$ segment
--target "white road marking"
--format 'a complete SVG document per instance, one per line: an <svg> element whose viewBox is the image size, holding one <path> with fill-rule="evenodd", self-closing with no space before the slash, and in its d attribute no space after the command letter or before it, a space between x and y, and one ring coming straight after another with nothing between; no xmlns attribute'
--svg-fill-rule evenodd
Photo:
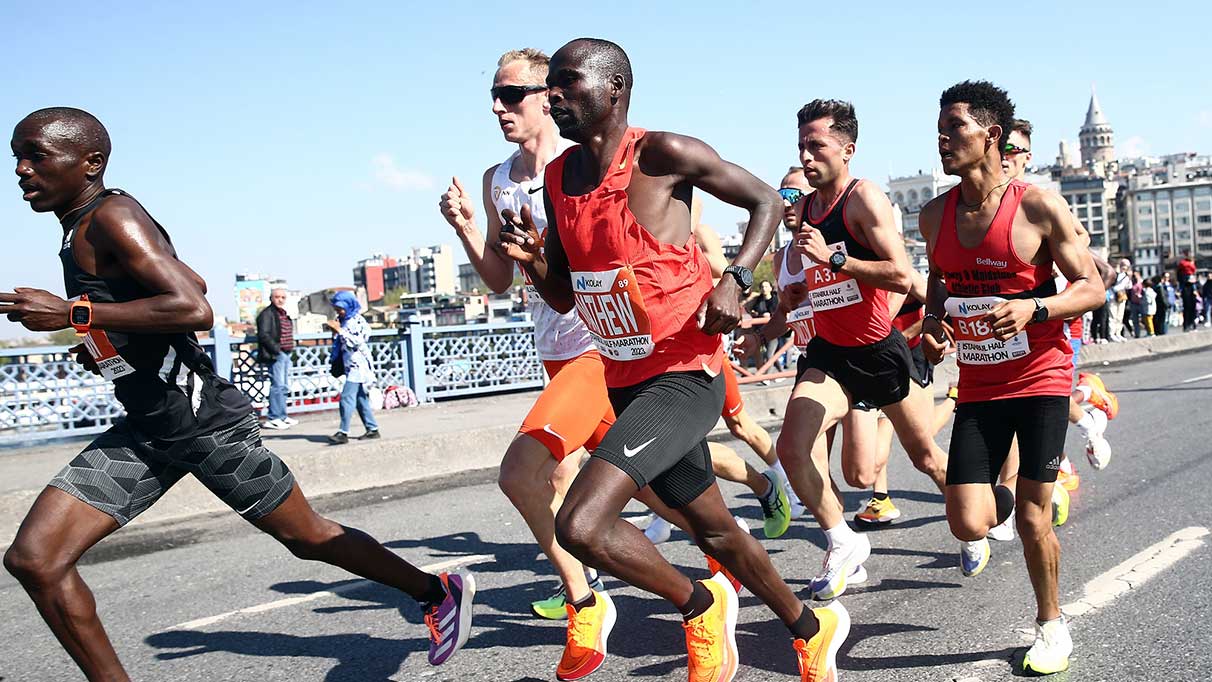
<svg viewBox="0 0 1212 682"><path fill-rule="evenodd" d="M255 614L292 606L342 594L362 588L372 583L367 580L356 580L332 590L325 590L297 596L285 598L190 621L172 626L168 630L193 630L212 625L237 615ZM422 571L429 573L439 572L455 567L493 559L493 555L472 555L452 559L420 567Z"/></svg>
<svg viewBox="0 0 1212 682"><path fill-rule="evenodd" d="M1183 384L1193 383L1209 379L1212 379L1212 374L1207 374L1201 376L1190 378L1179 382L1180 385Z"/></svg>
<svg viewBox="0 0 1212 682"><path fill-rule="evenodd" d="M1208 528L1195 526L1179 530L1095 578L1086 584L1083 598L1061 607L1062 612L1070 618L1085 614L1105 606L1129 591L1140 587L1146 582L1179 561L1188 554L1204 544L1204 538L1210 534Z"/></svg>

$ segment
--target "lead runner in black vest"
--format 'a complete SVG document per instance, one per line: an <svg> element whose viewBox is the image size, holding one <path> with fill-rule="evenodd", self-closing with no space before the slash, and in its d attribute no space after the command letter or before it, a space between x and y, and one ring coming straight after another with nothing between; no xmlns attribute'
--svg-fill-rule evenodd
<svg viewBox="0 0 1212 682"><path fill-rule="evenodd" d="M468 573L431 575L409 564L363 532L317 516L284 463L262 444L259 424L248 400L234 385L216 374L211 360L196 341L195 332L210 329L214 316L205 298L206 283L178 257L166 232L129 194L103 186L110 150L109 134L94 116L78 109L54 108L33 112L15 127L11 144L23 197L35 212L55 212L64 231L60 252L68 300L39 289L21 288L0 295L0 312L33 332L75 328L83 342L73 349L80 364L111 381L127 415L74 458L39 495L4 557L4 565L23 585L51 630L90 680L129 680L98 617L95 599L75 567L89 548L151 506L182 477L190 473L253 525L274 537L299 558L322 561L408 593L422 604L430 631L430 663L441 664L467 641L475 585ZM185 390L176 381L183 372L190 377Z"/></svg>

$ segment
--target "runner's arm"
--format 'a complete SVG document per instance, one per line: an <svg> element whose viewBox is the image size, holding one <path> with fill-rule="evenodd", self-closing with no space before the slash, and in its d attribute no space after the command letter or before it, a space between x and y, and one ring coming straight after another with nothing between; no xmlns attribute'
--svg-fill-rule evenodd
<svg viewBox="0 0 1212 682"><path fill-rule="evenodd" d="M468 204L465 213L457 213L464 202L474 201L454 178L440 204L444 217L453 228L471 264L489 289L498 294L509 290L513 283L513 262L490 246L497 243L501 225L500 218L491 199L492 179L498 167L494 165L485 171L482 181L482 199L486 223L486 233L482 236L475 222L474 212ZM459 207L451 206L452 201L458 202Z"/></svg>
<svg viewBox="0 0 1212 682"><path fill-rule="evenodd" d="M551 308L562 314L572 311L575 305L569 265L559 237L558 222L549 197L544 188L543 197L548 222L546 236L543 240L543 258L530 262L518 261L526 271L540 295Z"/></svg>
<svg viewBox="0 0 1212 682"><path fill-rule="evenodd" d="M907 293L912 286L910 266L902 238L896 230L892 206L886 195L872 183L863 181L857 185L843 210L849 223L856 226L879 259L872 261L849 258L839 271L872 286L898 293Z"/></svg>
<svg viewBox="0 0 1212 682"><path fill-rule="evenodd" d="M926 278L925 317L922 321L920 331L924 354L933 365L942 361L951 338L950 331L944 321L947 292L942 272L936 265L933 258L934 246L941 220L943 194L926 204L921 210L919 218L919 230L927 244L929 268Z"/></svg>

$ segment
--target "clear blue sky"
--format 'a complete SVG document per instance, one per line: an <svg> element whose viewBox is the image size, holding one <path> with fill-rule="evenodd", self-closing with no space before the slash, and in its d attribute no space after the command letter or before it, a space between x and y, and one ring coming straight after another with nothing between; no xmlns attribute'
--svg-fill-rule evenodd
<svg viewBox="0 0 1212 682"><path fill-rule="evenodd" d="M1122 152L1212 151L1212 82L1205 52L1212 4L1155 2L1132 6L1100 2L934 3L691 3L625 2L559 4L531 1L509 4L381 2L355 3L23 3L4 10L7 57L0 69L0 121L7 131L25 114L43 106L68 105L92 110L107 126L115 143L107 183L130 191L169 229L183 257L209 281L215 311L234 317L233 273L246 270L277 274L304 291L350 282L353 262L376 251L402 255L410 246L455 241L435 206L452 173L474 187L484 168L509 154L491 114L487 92L498 55L509 48L533 45L551 52L571 38L587 35L614 39L630 53L636 76L632 124L695 135L772 184L796 161L794 112L816 96L851 99L858 109L861 130L855 172L880 181L933 166L938 93L964 78L987 78L1009 89L1022 115L1035 122L1037 159L1052 159L1060 138L1076 141L1093 82ZM3 244L0 289L31 285L62 293L55 218L30 212L13 181L0 203ZM735 209L711 202L705 219L727 233L742 216ZM16 325L0 320L0 339L25 335Z"/></svg>

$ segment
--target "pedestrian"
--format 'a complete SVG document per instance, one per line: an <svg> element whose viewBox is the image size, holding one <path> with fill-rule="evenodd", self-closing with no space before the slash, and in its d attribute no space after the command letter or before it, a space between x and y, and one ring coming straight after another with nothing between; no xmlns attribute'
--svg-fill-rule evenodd
<svg viewBox="0 0 1212 682"><path fill-rule="evenodd" d="M1159 318L1155 323L1160 322L1158 333L1163 335L1167 333L1173 316L1177 308L1177 290L1169 272L1164 272L1158 285L1159 300L1158 298Z"/></svg>
<svg viewBox="0 0 1212 682"><path fill-rule="evenodd" d="M374 380L373 370L369 353L369 326L359 313L362 306L350 291L338 291L332 296L331 303L337 312L340 321L330 320L325 323L335 334L333 349L333 364L344 373L345 381L339 401L340 427L329 439L330 444L338 445L347 443L352 414L355 408L366 430L361 439L375 439L381 437L369 400L369 386Z"/></svg>
<svg viewBox="0 0 1212 682"><path fill-rule="evenodd" d="M1139 271L1132 271L1130 278L1130 286L1127 291L1128 298L1127 305L1127 321L1130 332L1135 338L1140 338L1142 334L1142 318L1144 314L1144 299L1142 279Z"/></svg>
<svg viewBox="0 0 1212 682"><path fill-rule="evenodd" d="M1177 277L1183 303L1183 327L1184 331L1194 330L1198 322L1196 314L1196 293L1197 283L1195 262L1191 259L1190 250L1184 249L1176 267Z"/></svg>
<svg viewBox="0 0 1212 682"><path fill-rule="evenodd" d="M1204 320L1205 326L1212 327L1212 271L1205 274L1205 279L1203 283L1201 292L1203 303Z"/></svg>
<svg viewBox="0 0 1212 682"><path fill-rule="evenodd" d="M1110 329L1109 319L1111 314L1110 310L1113 299L1113 294L1111 290L1106 290L1105 295L1104 304L1093 312L1090 328L1091 339L1093 343L1105 343L1110 340L1109 327Z"/></svg>
<svg viewBox="0 0 1212 682"><path fill-rule="evenodd" d="M294 345L293 322L285 308L286 290L278 288L271 291L271 304L263 309L256 318L257 332L257 360L260 364L268 366L270 378L267 420L263 423L264 428L282 430L297 424L297 420L287 417L286 398L290 391L289 383Z"/></svg>
<svg viewBox="0 0 1212 682"><path fill-rule="evenodd" d="M778 310L779 301L778 295L773 289L771 282L764 279L760 284L759 290L744 304L751 316L758 318L768 318ZM763 363L767 362L778 353L784 338L780 336L766 341L762 358ZM781 360L776 362L775 369L782 371L783 364ZM755 327L760 332L764 324Z"/></svg>
<svg viewBox="0 0 1212 682"><path fill-rule="evenodd" d="M1123 257L1119 262L1115 282L1112 288L1113 298L1110 305L1110 339L1117 342L1124 340L1125 314L1128 298L1128 291L1131 287L1131 261Z"/></svg>
<svg viewBox="0 0 1212 682"><path fill-rule="evenodd" d="M1143 327L1149 336L1154 336L1156 333L1156 327L1155 318L1158 314L1159 308L1155 281L1151 277L1143 283L1143 302L1144 314L1142 315Z"/></svg>

